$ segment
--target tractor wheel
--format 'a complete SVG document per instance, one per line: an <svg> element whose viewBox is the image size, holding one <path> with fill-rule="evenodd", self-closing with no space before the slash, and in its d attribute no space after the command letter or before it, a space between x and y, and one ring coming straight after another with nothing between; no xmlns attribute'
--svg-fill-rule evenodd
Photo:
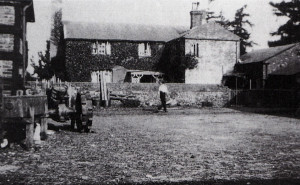
<svg viewBox="0 0 300 185"><path fill-rule="evenodd" d="M85 132L88 133L90 132L90 128L92 124L93 123L89 120L88 120L86 125L85 126Z"/></svg>
<svg viewBox="0 0 300 185"><path fill-rule="evenodd" d="M71 118L71 130L75 130L75 124L76 120L73 118Z"/></svg>
<svg viewBox="0 0 300 185"><path fill-rule="evenodd" d="M3 149L4 149L10 146L10 143L8 139L7 138L3 138L0 143L0 148Z"/></svg>
<svg viewBox="0 0 300 185"><path fill-rule="evenodd" d="M76 123L78 133L79 132L81 132L83 128L82 123L82 116L79 116L81 117L77 118Z"/></svg>
<svg viewBox="0 0 300 185"><path fill-rule="evenodd" d="M88 126L87 127L86 125L84 130L87 134L88 133L90 132L90 128L89 130Z"/></svg>

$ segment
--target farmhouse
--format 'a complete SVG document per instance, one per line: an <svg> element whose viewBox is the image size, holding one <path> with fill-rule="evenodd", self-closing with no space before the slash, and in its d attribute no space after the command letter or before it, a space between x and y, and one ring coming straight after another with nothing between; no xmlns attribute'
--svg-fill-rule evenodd
<svg viewBox="0 0 300 185"><path fill-rule="evenodd" d="M275 47L254 51L241 56L241 60L239 64L236 65L236 72L243 73L244 79L244 83L246 88L259 89L263 88L280 89L287 89L294 88L299 85L300 79L300 43L295 43L297 44L293 44Z"/></svg>
<svg viewBox="0 0 300 185"><path fill-rule="evenodd" d="M182 27L123 24L114 24L100 23L102 24L88 23L64 22L64 35L65 43L66 67L68 76L71 81L98 81L100 72L105 71L107 78L109 82L129 82L134 83L151 82L155 82L163 76L161 69L158 67L158 63L165 58L166 49L171 47L173 53L182 57L189 56L194 56L198 63L196 68L185 71L184 80L179 82L203 84L220 84L224 73L235 65L239 57L239 50L240 38L214 22L206 23L206 12L203 10L199 10L199 4L194 4L191 14L191 25L190 29Z"/></svg>
<svg viewBox="0 0 300 185"><path fill-rule="evenodd" d="M3 89L3 94L9 95L14 94L16 90L21 88L24 84L25 74L25 70L27 66L28 57L27 54L27 42L26 35L27 31L26 28L27 22L34 22L35 20L33 5L33 0L14 0L8 1L4 0L0 0L0 79L1 81L0 85L4 85L0 89Z"/></svg>

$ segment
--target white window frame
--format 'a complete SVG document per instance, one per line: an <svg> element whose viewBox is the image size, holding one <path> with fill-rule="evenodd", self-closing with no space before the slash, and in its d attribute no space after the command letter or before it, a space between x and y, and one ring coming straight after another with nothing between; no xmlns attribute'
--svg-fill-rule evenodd
<svg viewBox="0 0 300 185"><path fill-rule="evenodd" d="M98 53L97 46L97 42L93 42L92 45L92 55L97 55Z"/></svg>
<svg viewBox="0 0 300 185"><path fill-rule="evenodd" d="M98 42L93 42L92 45L92 55L111 55L111 44L108 42L100 42L96 41Z"/></svg>
<svg viewBox="0 0 300 185"><path fill-rule="evenodd" d="M139 57L147 57L151 56L151 50L150 43L146 42L142 43L139 43L138 48L138 53Z"/></svg>

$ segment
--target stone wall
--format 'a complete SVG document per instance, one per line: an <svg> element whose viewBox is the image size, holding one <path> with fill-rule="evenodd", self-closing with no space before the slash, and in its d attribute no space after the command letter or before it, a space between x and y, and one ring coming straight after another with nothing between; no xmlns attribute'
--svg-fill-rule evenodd
<svg viewBox="0 0 300 185"><path fill-rule="evenodd" d="M214 85L209 85L187 84L169 83L167 84L170 94L171 98L176 100L180 105L185 106L200 106L210 105L214 107L224 107L229 101L230 95L230 91L228 88ZM112 92L117 94L121 94L134 95L140 100L141 104L150 105L156 105L160 104L159 94L158 93L158 89L159 85L154 83L148 84L135 84L127 83L119 84L115 83L111 83L106 87Z"/></svg>
<svg viewBox="0 0 300 185"><path fill-rule="evenodd" d="M215 85L184 84L180 83L168 83L167 85L170 93L170 97L178 102L179 105L184 106L195 106L199 107L206 106L219 107L225 107L230 100L231 93L230 95L231 90L226 87ZM132 83L108 83L107 86L108 90L110 93L126 95L134 95L141 103L141 105L159 105L160 101L158 91L159 85L155 83L140 83L136 84ZM82 88L86 90L93 91L100 91L100 83L78 82L70 82L71 85ZM36 83L34 82L29 82L30 86L34 87ZM116 101L111 104L117 104L120 103ZM37 85L41 86L41 82ZM166 99L169 100L169 98Z"/></svg>
<svg viewBox="0 0 300 185"><path fill-rule="evenodd" d="M206 40L200 40L186 39L185 44L185 51L186 55L190 54L193 44L199 44L199 57L197 57L199 62L197 68L190 70L186 70L185 79L185 83L190 83L195 84L193 83L206 84L221 84L223 74L233 69L236 62L239 57L239 47L238 42L234 41L228 41Z"/></svg>

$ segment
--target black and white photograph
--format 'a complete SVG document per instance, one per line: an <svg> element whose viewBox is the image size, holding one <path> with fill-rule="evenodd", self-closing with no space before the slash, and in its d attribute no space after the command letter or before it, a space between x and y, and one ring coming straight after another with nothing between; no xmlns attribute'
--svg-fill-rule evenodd
<svg viewBox="0 0 300 185"><path fill-rule="evenodd" d="M0 184L76 184L193 185L300 185L300 0L0 0Z"/></svg>

